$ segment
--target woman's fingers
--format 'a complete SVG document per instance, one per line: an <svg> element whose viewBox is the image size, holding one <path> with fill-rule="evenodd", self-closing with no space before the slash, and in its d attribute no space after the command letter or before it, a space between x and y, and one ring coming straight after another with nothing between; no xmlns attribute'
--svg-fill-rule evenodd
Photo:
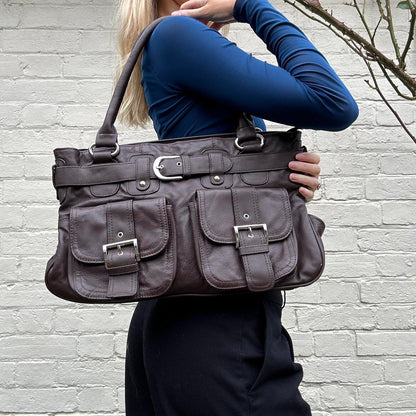
<svg viewBox="0 0 416 416"><path fill-rule="evenodd" d="M315 192L319 185L320 165L319 167L320 158L318 154L307 152L296 154L296 161L292 161L288 164L290 169L297 172L289 174L289 179L303 186L299 187L299 191L304 197L307 202L312 200Z"/></svg>
<svg viewBox="0 0 416 416"><path fill-rule="evenodd" d="M317 177L319 176L321 170L319 166L319 165L303 162L293 161L289 163L289 168L292 170Z"/></svg>
<svg viewBox="0 0 416 416"><path fill-rule="evenodd" d="M173 16L186 16L198 19L203 19L220 22L227 22L233 20L233 12L235 0L189 0L181 5L180 9L172 13Z"/></svg>
<svg viewBox="0 0 416 416"><path fill-rule="evenodd" d="M305 153L300 153L296 155L296 161L291 161L289 164L289 168L296 171L317 177L319 176L321 169L319 165L320 159L319 155L314 153L304 152Z"/></svg>
<svg viewBox="0 0 416 416"><path fill-rule="evenodd" d="M306 202L310 202L313 199L314 195L314 191L311 190L304 187L300 187L299 189L299 193L305 198Z"/></svg>
<svg viewBox="0 0 416 416"><path fill-rule="evenodd" d="M320 157L318 154L311 152L303 152L297 154L296 157L297 160L309 163L319 164L320 162Z"/></svg>
<svg viewBox="0 0 416 416"><path fill-rule="evenodd" d="M203 6L207 4L207 0L188 0L187 2L183 3L180 7L181 10L194 9L202 8Z"/></svg>
<svg viewBox="0 0 416 416"><path fill-rule="evenodd" d="M207 16L207 12L204 6L206 6L207 0L189 0L181 5L180 9L172 13L173 16L181 16L179 15L185 16L192 17L200 19L205 19Z"/></svg>
<svg viewBox="0 0 416 416"><path fill-rule="evenodd" d="M289 174L289 179L294 182L298 183L307 187L313 191L317 189L319 182L318 178L307 175L300 174L294 173Z"/></svg>

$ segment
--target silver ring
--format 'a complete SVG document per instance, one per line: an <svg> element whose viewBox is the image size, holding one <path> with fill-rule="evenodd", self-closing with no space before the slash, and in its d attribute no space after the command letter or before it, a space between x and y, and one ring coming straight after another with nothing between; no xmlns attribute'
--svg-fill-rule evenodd
<svg viewBox="0 0 416 416"><path fill-rule="evenodd" d="M118 142L116 142L115 145L115 149L112 153L111 151L111 157L113 157L117 156L120 152L120 147ZM88 149L91 156L94 156L93 151L96 147L96 145L94 142Z"/></svg>
<svg viewBox="0 0 416 416"><path fill-rule="evenodd" d="M260 147L262 148L264 145L264 136L259 133L256 133L256 138L260 140ZM243 150L244 148L244 146L242 146L239 144L239 140L238 136L235 140L235 147L240 150Z"/></svg>

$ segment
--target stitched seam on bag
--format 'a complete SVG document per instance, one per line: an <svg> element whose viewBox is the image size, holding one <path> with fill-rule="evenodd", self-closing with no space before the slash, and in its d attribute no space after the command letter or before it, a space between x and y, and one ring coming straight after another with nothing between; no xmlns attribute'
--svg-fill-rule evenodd
<svg viewBox="0 0 416 416"><path fill-rule="evenodd" d="M76 291L82 295L83 295L88 298L92 298L96 296L96 294L100 295L101 299L104 294L104 298L107 298L106 293L107 293L107 289L102 289L96 288L92 291L88 290L87 289L84 285L84 277L83 279L84 274L82 272L80 268L77 268L77 260L73 257L71 256L72 263L75 276L75 283Z"/></svg>
<svg viewBox="0 0 416 416"><path fill-rule="evenodd" d="M269 182L269 172L267 171L258 171L260 172L241 173L240 172L240 177L242 181L248 185L253 186L257 186L264 185ZM265 173L265 179L261 182L250 181L250 175L253 173Z"/></svg>
<svg viewBox="0 0 416 416"><path fill-rule="evenodd" d="M96 287L92 291L87 289L84 285L84 281L87 276L83 271L82 266L77 268L77 263L78 263L77 259L71 256L72 263L75 276L75 287L77 292L82 295L89 298L109 299L110 297L107 296L108 289L106 288L100 289ZM136 273L131 276L133 280L136 275L136 279L138 279L138 272L134 272ZM112 281L109 276L109 287ZM101 265L97 265L97 267L100 267L105 268Z"/></svg>
<svg viewBox="0 0 416 416"><path fill-rule="evenodd" d="M126 208L127 212L128 224L129 237L131 236L133 239L135 236L134 217L133 216L133 203L131 199L127 204ZM134 288L133 274L130 274L130 280L129 278L130 286L130 292L132 292ZM130 260L136 260L136 264L137 264L137 260L133 254L133 258Z"/></svg>
<svg viewBox="0 0 416 416"><path fill-rule="evenodd" d="M90 191L93 196L97 198L100 198L107 197L115 195L118 191L120 187L120 184L116 183L117 184L102 184L90 185ZM101 186L102 185L107 185L105 186L112 185L113 185L113 191L105 193L106 194L100 194L96 192L97 186Z"/></svg>
<svg viewBox="0 0 416 416"><path fill-rule="evenodd" d="M158 214L157 212L159 223L163 224L162 225L162 239L153 244L141 253L144 258L150 256L157 254L164 248L165 248L168 240L167 217L165 200L161 197L157 202L157 206Z"/></svg>
<svg viewBox="0 0 416 416"><path fill-rule="evenodd" d="M208 244L205 240L202 233L200 231L197 235L200 247L201 261L201 268L203 272L204 278L213 286L217 288L226 288L228 287L239 288L247 286L239 280L234 280L225 282L218 279L214 276L210 267L207 256L206 251L206 247ZM237 282L239 286L234 286Z"/></svg>
<svg viewBox="0 0 416 416"><path fill-rule="evenodd" d="M286 275L288 271L292 271L294 266L297 264L297 251L296 251L294 234L291 234L287 239L288 249L290 253L288 262L274 274L277 278L280 278Z"/></svg>
<svg viewBox="0 0 416 416"><path fill-rule="evenodd" d="M241 285L241 280L234 280L225 282L218 279L214 276L210 267L205 250L206 250L206 246L204 246L209 244L203 239L202 241L203 247L202 253L205 260L204 262L206 267L203 267L207 269L207 276L204 277L208 277L208 273L209 275L211 280L213 280L217 283L217 287L224 288L233 286L237 283L240 285L237 287L244 287L247 285L245 284ZM205 197L204 195L202 201L204 212L205 214ZM230 190L231 196L233 195L233 190Z"/></svg>
<svg viewBox="0 0 416 416"><path fill-rule="evenodd" d="M76 252L76 258L81 261L88 263L94 263L98 264L98 262L96 259L92 257L86 256L81 253L78 248L78 222L77 209L72 209L70 215L70 235L71 249L74 253L74 258ZM103 260L98 261L102 264ZM72 221L73 227L71 227L71 223ZM72 232L72 228L76 228L73 230Z"/></svg>
<svg viewBox="0 0 416 416"><path fill-rule="evenodd" d="M176 272L176 263L175 259L177 250L176 245L176 230L174 227L173 213L171 207L169 217L172 217L172 229L169 241L166 252L162 255L165 257L165 270L171 270L171 274L167 274L168 278L169 279L165 279L166 283L165 285L154 288L145 289L145 288L141 291L139 287L139 298L143 298L147 296L155 296L160 295L166 292L170 288L173 283Z"/></svg>

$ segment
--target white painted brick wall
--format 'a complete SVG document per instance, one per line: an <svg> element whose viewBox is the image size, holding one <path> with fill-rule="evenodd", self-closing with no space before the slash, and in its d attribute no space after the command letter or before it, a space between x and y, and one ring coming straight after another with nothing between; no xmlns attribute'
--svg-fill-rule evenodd
<svg viewBox="0 0 416 416"><path fill-rule="evenodd" d="M2 0L0 4L0 124L1 132L0 183L0 416L94 416L123 414L123 376L126 335L134 305L101 306L71 304L49 295L43 283L45 263L56 248L57 201L50 180L53 148L66 146L88 147L103 117L111 93L114 43L112 20L115 4L114 0ZM339 73L359 103L361 115L353 127L338 133L304 131L305 143L322 156L322 188L309 210L326 220L327 268L318 284L289 293L283 321L292 335L298 360L304 367L303 395L312 404L314 416L414 416L416 412L416 258L416 148L374 92L367 87L365 66L343 43L323 28L281 2L274 2L282 11L303 29ZM247 50L270 62L274 61L259 40L243 25L235 25L230 37ZM359 20L352 9L339 0L327 0L326 4L343 20L359 28ZM411 130L416 131L416 107L388 93ZM153 131L137 131L121 128L121 139L124 143L155 138ZM367 2L367 11L374 16L377 10L372 2ZM411 64L416 68L414 48L410 52ZM387 45L386 33L378 38Z"/></svg>

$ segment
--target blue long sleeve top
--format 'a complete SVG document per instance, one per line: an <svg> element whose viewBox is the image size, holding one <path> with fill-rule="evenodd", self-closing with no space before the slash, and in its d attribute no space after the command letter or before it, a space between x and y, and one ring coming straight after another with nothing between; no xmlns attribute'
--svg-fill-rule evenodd
<svg viewBox="0 0 416 416"><path fill-rule="evenodd" d="M215 30L192 18L182 16L167 18L156 28L144 51L142 62L142 82L151 117L159 139L207 134L226 133L235 131L239 114L246 111L255 117L256 125L264 129L264 119L301 128L335 131L347 128L358 116L358 108L352 96L323 56L306 37L300 29L290 22L266 0L237 0L234 10L234 18L239 22L249 23L254 31L265 43L269 51L276 56L278 66L257 59L239 48Z"/></svg>

